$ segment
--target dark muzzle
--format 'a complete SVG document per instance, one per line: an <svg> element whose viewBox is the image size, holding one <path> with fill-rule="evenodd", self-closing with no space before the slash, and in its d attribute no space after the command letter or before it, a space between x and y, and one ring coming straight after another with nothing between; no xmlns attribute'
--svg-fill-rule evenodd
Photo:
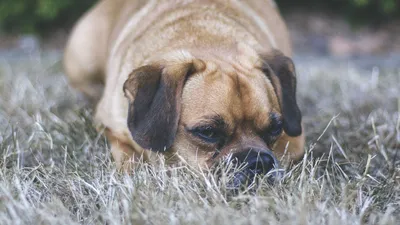
<svg viewBox="0 0 400 225"><path fill-rule="evenodd" d="M272 183L280 176L280 172L276 169L279 169L279 165L278 161L271 151L265 150L249 149L251 150L244 151L237 153L233 154L231 158L231 162L235 164L236 168L233 175L232 179L228 182L227 189L237 189L248 186L254 183L257 177L264 177L266 174L268 182Z"/></svg>

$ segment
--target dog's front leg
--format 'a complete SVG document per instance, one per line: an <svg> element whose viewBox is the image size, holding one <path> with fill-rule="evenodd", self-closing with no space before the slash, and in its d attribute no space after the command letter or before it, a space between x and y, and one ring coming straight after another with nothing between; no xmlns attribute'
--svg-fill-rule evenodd
<svg viewBox="0 0 400 225"><path fill-rule="evenodd" d="M277 158L284 161L294 161L294 162L298 161L303 157L304 153L304 147L305 141L304 132L299 136L295 137L291 137L284 133L282 135L277 141L274 147L274 152Z"/></svg>
<svg viewBox="0 0 400 225"><path fill-rule="evenodd" d="M120 171L132 172L137 164L142 161L146 159L142 158L144 157L143 152L138 152L132 145L122 138L118 138L118 136L114 135L109 129L105 129L105 134L110 145L111 145L110 149L117 168Z"/></svg>

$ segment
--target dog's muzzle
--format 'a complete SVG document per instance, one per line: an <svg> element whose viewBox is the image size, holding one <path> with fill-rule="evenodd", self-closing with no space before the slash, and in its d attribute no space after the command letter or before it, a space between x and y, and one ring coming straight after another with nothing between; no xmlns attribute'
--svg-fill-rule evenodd
<svg viewBox="0 0 400 225"><path fill-rule="evenodd" d="M237 166L232 178L228 183L228 189L238 189L242 187L248 186L256 182L256 178L267 178L268 183L272 183L281 177L281 171L279 171L279 162L270 150L264 149L260 150L256 149L250 149L233 154L231 158L231 163L233 163Z"/></svg>

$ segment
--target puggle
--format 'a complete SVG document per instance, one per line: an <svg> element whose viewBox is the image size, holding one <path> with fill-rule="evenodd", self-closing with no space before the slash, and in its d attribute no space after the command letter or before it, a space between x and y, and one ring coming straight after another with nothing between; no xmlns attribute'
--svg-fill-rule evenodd
<svg viewBox="0 0 400 225"><path fill-rule="evenodd" d="M132 169L139 160L154 164L161 155L169 166L182 162L208 169L226 159L246 166L237 176L241 183L258 175L266 174L278 166L283 157L291 161L299 160L304 154L304 138L300 111L296 99L296 77L295 66L291 59L292 51L288 31L273 1L266 0L101 0L77 22L65 48L64 65L70 84L96 103L94 119L99 130L103 131L111 146L112 155L118 169Z"/></svg>

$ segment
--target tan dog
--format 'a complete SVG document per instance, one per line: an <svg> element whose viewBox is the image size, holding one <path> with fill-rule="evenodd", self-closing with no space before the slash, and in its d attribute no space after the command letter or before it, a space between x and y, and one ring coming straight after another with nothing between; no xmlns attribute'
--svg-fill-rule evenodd
<svg viewBox="0 0 400 225"><path fill-rule="evenodd" d="M65 69L72 85L90 97L99 100L95 115L99 129L103 128L110 143L112 153L118 168L123 168L126 163L142 159L151 163L155 152L164 154L167 164L181 161L206 167L212 165L230 153L245 161L254 151L259 159L262 154L268 165L275 162L275 157L286 155L292 160L296 160L303 155L304 138L302 134L301 115L296 102L296 84L295 69L290 57L292 53L287 30L273 2L269 0L102 0L79 21L72 33L65 52Z"/></svg>

